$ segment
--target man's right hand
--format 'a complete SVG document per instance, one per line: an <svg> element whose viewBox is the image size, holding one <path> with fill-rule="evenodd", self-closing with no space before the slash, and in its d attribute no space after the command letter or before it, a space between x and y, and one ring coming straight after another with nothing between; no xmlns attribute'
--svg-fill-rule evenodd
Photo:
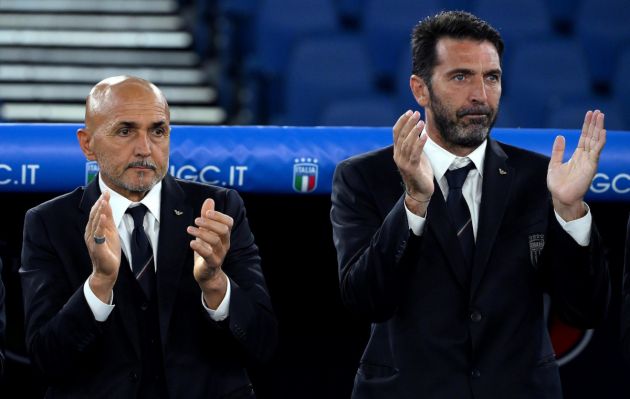
<svg viewBox="0 0 630 399"><path fill-rule="evenodd" d="M394 152L394 160L399 170L406 188L405 204L410 211L420 216L425 216L429 201L434 191L433 171L428 159L422 152L427 139L426 134L421 136L425 124L420 118L420 113L409 110L399 118L393 128Z"/></svg>
<svg viewBox="0 0 630 399"><path fill-rule="evenodd" d="M92 291L102 302L106 303L110 302L112 290L117 278L121 260L121 247L120 240L117 228L114 224L112 210L109 202L110 196L109 192L105 192L99 198L91 209L88 222L85 229L84 240L87 247L92 264L93 270L89 278L89 284ZM100 239L104 237L104 242L98 244L96 239Z"/></svg>

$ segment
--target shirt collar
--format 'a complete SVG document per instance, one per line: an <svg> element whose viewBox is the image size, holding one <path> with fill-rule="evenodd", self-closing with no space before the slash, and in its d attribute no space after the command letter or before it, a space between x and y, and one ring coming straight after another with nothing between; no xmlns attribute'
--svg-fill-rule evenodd
<svg viewBox="0 0 630 399"><path fill-rule="evenodd" d="M136 204L110 188L104 183L103 179L99 178L98 180L100 189L103 194L106 190L110 192L110 205L112 209L113 217L115 225L119 226L122 219L128 207L132 204ZM162 181L159 181L145 196L140 202L146 206L149 211L158 222L160 221L161 197L161 193Z"/></svg>
<svg viewBox="0 0 630 399"><path fill-rule="evenodd" d="M427 156L431 164L436 181L440 181L453 162L458 157L440 146L429 137L428 137L424 148L424 152ZM487 138L472 152L467 156L474 164L478 172L483 176L483 165L485 158L485 152L487 144ZM426 129L421 134L427 134Z"/></svg>

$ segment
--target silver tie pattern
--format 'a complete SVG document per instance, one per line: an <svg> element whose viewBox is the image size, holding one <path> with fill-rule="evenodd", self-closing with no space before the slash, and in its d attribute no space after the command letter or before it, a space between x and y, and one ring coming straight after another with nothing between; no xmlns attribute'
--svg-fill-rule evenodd
<svg viewBox="0 0 630 399"><path fill-rule="evenodd" d="M467 166L458 169L448 170L445 175L449 186L449 192L447 200L447 207L457 234L464 256L467 265L471 268L475 249L474 235L470 211L462 192L462 187L470 170L475 168L474 162L470 162Z"/></svg>
<svg viewBox="0 0 630 399"><path fill-rule="evenodd" d="M155 292L155 284L156 278L153 251L149 239L144 230L143 223L144 217L147 210L145 205L141 204L132 208L128 208L126 212L132 216L134 223L134 227L130 241L133 273L144 293L147 299L151 299Z"/></svg>

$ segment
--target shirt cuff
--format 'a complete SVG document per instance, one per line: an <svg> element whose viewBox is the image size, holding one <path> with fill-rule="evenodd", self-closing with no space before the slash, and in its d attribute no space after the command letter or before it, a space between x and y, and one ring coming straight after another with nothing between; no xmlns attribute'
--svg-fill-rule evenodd
<svg viewBox="0 0 630 399"><path fill-rule="evenodd" d="M588 246L590 242L590 235L592 223L592 217L589 206L584 202L587 211L586 215L578 219L567 222L562 219L558 213L554 210L555 215L557 220L563 229L581 246Z"/></svg>
<svg viewBox="0 0 630 399"><path fill-rule="evenodd" d="M84 284L83 289L84 295L89 306L96 320L100 322L104 322L108 318L115 306L111 303L113 303L113 290L109 305L103 302L94 294L89 285L89 277Z"/></svg>
<svg viewBox="0 0 630 399"><path fill-rule="evenodd" d="M407 208L406 204L404 204L405 209L407 217L409 227L414 235L421 236L423 232L424 226L426 222L426 218L419 216L412 212Z"/></svg>
<svg viewBox="0 0 630 399"><path fill-rule="evenodd" d="M216 310L211 309L207 307L205 302L203 298L203 292L201 296L201 301L204 308L207 312L211 319L215 321L222 321L226 319L229 315L229 309L231 293L231 284L229 278L227 280L227 286L226 293L222 301L219 305Z"/></svg>

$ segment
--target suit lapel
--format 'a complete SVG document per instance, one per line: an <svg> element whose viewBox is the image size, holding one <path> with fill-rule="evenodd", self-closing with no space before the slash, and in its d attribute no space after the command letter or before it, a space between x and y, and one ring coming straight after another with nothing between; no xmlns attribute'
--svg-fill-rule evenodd
<svg viewBox="0 0 630 399"><path fill-rule="evenodd" d="M187 226L192 225L194 220L193 209L185 203L185 195L182 189L172 177L167 175L163 181L160 218L160 233L158 243L157 274L157 286L160 329L163 345L165 344L174 303L181 276L184 261L190 248L189 243L191 239L186 230Z"/></svg>
<svg viewBox="0 0 630 399"><path fill-rule="evenodd" d="M471 296L474 295L485 271L507 204L511 191L514 174L514 169L507 164L507 156L495 140L489 139L486 152L482 188L482 196L479 214L479 221L476 242L475 254L472 273Z"/></svg>
<svg viewBox="0 0 630 399"><path fill-rule="evenodd" d="M98 182L98 175L85 189L85 190L79 204L79 208L83 211L86 217L85 221L87 222L91 208L98 199L101 193ZM85 227L84 225L82 229L84 231Z"/></svg>
<svg viewBox="0 0 630 399"><path fill-rule="evenodd" d="M133 303L132 292L132 288L129 284L130 279L126 278L121 278L121 275L131 271L129 263L121 249L121 262L119 271L119 275L113 289L114 293L115 303L119 303L122 305L116 306L115 311L120 313L120 319L128 335L137 354L140 355L139 340L137 326L133 325L136 318L130 305ZM83 222L82 230L83 232L89 218L90 210L101 194L98 181L99 181L99 176L87 186L79 206L85 214L85 218Z"/></svg>
<svg viewBox="0 0 630 399"><path fill-rule="evenodd" d="M452 269L457 281L463 289L467 290L469 286L468 271L469 267L464 260L464 255L459 242L454 228L450 218L444 197L435 178L434 185L436 189L430 202L427 212L428 217L427 222L427 228L434 233Z"/></svg>

